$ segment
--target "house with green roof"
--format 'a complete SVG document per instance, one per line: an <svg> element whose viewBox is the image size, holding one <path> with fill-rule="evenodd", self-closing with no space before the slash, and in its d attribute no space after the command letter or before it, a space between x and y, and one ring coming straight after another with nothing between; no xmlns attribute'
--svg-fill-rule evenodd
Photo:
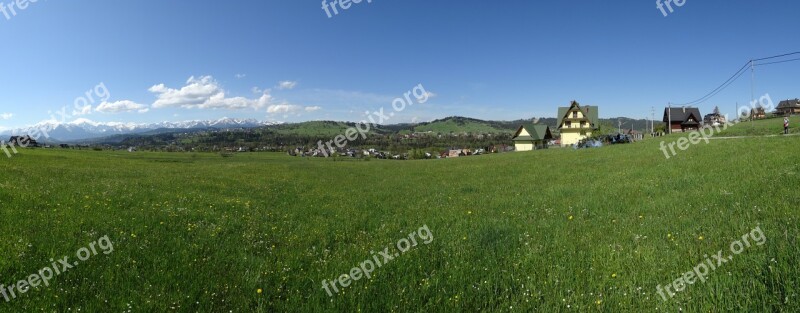
<svg viewBox="0 0 800 313"><path fill-rule="evenodd" d="M553 136L549 126L536 124L524 124L519 127L512 139L514 142L516 151L529 151L547 148L547 142L553 139Z"/></svg>
<svg viewBox="0 0 800 313"><path fill-rule="evenodd" d="M570 146L577 143L581 140L592 136L592 133L599 130L599 108L596 106L582 106L576 101L572 101L569 107L558 107L558 129L560 133L560 142L562 147Z"/></svg>

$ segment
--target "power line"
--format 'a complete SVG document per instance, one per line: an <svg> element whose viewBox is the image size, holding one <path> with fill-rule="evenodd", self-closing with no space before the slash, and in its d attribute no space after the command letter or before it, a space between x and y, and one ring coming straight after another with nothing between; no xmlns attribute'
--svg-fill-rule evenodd
<svg viewBox="0 0 800 313"><path fill-rule="evenodd" d="M740 73L726 85L722 88L718 90L708 97L702 101L695 104L700 104L705 102L709 100L721 92L731 85L742 76L748 72L745 70Z"/></svg>
<svg viewBox="0 0 800 313"><path fill-rule="evenodd" d="M800 58L794 58L796 59L791 59L787 60L770 62L766 63L761 63L755 64L755 67L759 67L760 66L776 64L789 62L796 61L800 60Z"/></svg>
<svg viewBox="0 0 800 313"><path fill-rule="evenodd" d="M706 101L720 92L726 88L736 80L744 73L746 73L746 69L750 64L750 62L745 63L740 69L721 85L704 96L696 100L687 103L681 104L675 104L681 106L686 106L690 105L699 104Z"/></svg>
<svg viewBox="0 0 800 313"><path fill-rule="evenodd" d="M681 104L675 104L679 106L686 106L700 104L712 98L728 87L741 77L746 71L748 67L752 67L766 65L782 63L800 60L800 58L795 59L778 61L765 63L755 64L756 61L761 61L784 57L794 55L800 54L800 52L793 52L784 54L751 60L746 63L735 73L727 80L718 87L699 99L689 102Z"/></svg>
<svg viewBox="0 0 800 313"><path fill-rule="evenodd" d="M800 54L800 52L791 52L793 53L789 53L775 56L758 59L752 60L753 61L759 61L771 59L778 58L782 57L787 56L793 55Z"/></svg>

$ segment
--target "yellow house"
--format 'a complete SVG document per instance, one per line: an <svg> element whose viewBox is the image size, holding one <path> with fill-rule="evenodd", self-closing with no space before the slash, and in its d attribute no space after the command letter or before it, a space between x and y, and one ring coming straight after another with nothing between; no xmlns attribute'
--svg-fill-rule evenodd
<svg viewBox="0 0 800 313"><path fill-rule="evenodd" d="M558 107L558 127L561 137L560 142L562 147L570 146L577 143L581 140L592 136L593 132L599 129L598 106L581 106L577 101L572 101L570 107Z"/></svg>
<svg viewBox="0 0 800 313"><path fill-rule="evenodd" d="M547 149L547 142L553 138L550 128L546 125L525 124L519 127L512 139L515 145L515 151L530 151L538 149Z"/></svg>

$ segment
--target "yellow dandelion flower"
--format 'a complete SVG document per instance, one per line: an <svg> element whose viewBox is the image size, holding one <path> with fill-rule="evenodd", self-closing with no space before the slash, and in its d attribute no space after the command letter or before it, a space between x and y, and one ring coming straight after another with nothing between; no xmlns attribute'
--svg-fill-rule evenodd
<svg viewBox="0 0 800 313"><path fill-rule="evenodd" d="M600 305L602 302L603 301L598 299L595 303L598 305Z"/></svg>
<svg viewBox="0 0 800 313"><path fill-rule="evenodd" d="M573 220L573 216L571 214L568 218L568 220Z"/></svg>
<svg viewBox="0 0 800 313"><path fill-rule="evenodd" d="M257 293L260 294L264 291L261 289L257 289Z"/></svg>
<svg viewBox="0 0 800 313"><path fill-rule="evenodd" d="M616 278L617 276L616 272L615 274L614 272L611 276L612 278Z"/></svg>
<svg viewBox="0 0 800 313"><path fill-rule="evenodd" d="M699 236L698 239L698 240L702 240L700 241L704 240L704 237L703 236Z"/></svg>

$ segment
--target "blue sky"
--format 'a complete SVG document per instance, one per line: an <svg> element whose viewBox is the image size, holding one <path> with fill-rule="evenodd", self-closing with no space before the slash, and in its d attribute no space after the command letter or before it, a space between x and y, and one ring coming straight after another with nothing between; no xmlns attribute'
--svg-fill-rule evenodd
<svg viewBox="0 0 800 313"><path fill-rule="evenodd" d="M421 83L430 96L426 103L409 106L386 123L423 121L455 115L500 120L555 116L557 109L573 100L600 107L600 117L649 117L653 106L658 120L667 102L682 103L697 99L722 83L749 59L799 51L798 1L688 1L665 18L654 2L637 0L479 1L365 0L329 18L319 0L205 1L40 0L8 18L0 14L0 128L24 126L62 116L54 112L64 109L66 121L82 118L103 122L160 122L229 117L288 122L312 120L363 120L365 111L391 110L391 101ZM768 93L774 101L800 96L799 61L756 68L756 97ZM751 96L749 72L725 91L699 106L704 114L717 105L726 113L733 113L736 103L746 105Z"/></svg>

